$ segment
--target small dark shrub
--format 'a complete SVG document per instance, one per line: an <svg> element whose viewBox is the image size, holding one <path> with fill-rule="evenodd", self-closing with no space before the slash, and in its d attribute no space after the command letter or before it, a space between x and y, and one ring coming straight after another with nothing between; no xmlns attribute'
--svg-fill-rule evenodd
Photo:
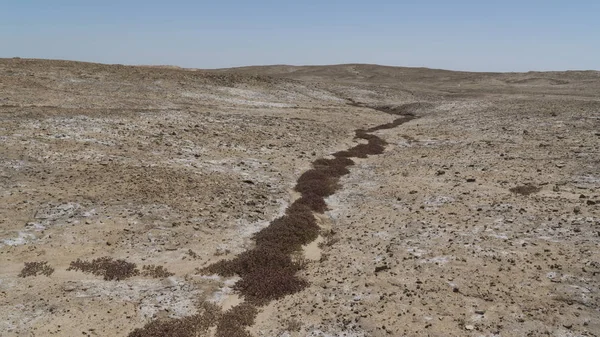
<svg viewBox="0 0 600 337"><path fill-rule="evenodd" d="M19 274L18 277L24 277L41 275L50 276L54 272L54 268L50 267L47 263L47 261L43 261L41 262L25 262L25 266Z"/></svg>
<svg viewBox="0 0 600 337"><path fill-rule="evenodd" d="M191 249L190 249L185 253L188 254L191 258L196 259L199 257L197 253L196 253Z"/></svg>
<svg viewBox="0 0 600 337"><path fill-rule="evenodd" d="M530 185L526 185L522 186L519 186L508 189L513 193L524 195L526 196L535 193L540 192L541 188L536 186Z"/></svg>
<svg viewBox="0 0 600 337"><path fill-rule="evenodd" d="M164 266L148 265L144 265L142 269L142 276L156 278L166 278L174 275L174 273L169 272Z"/></svg>
<svg viewBox="0 0 600 337"><path fill-rule="evenodd" d="M139 271L134 263L131 263L121 259L115 260L109 257L102 257L92 260L91 262L83 261L79 259L70 263L70 267L66 270L78 270L84 272L91 273L98 276L103 276L105 280L123 280L139 274Z"/></svg>
<svg viewBox="0 0 600 337"><path fill-rule="evenodd" d="M301 330L302 326L302 322L295 319L289 319L286 323L286 330L290 332L298 332Z"/></svg>
<svg viewBox="0 0 600 337"><path fill-rule="evenodd" d="M337 237L335 231L331 230L330 231L322 232L321 235L323 238L323 240L319 245L320 248L328 247L333 245L340 241L340 238Z"/></svg>

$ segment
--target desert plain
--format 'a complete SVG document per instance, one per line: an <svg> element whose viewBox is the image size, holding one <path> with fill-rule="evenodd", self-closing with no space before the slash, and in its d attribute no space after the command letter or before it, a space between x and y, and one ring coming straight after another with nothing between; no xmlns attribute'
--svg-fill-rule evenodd
<svg viewBox="0 0 600 337"><path fill-rule="evenodd" d="M357 64L326 66L268 66L213 70L114 65L16 58L0 60L0 336L321 336L600 336L600 71L477 73Z"/></svg>

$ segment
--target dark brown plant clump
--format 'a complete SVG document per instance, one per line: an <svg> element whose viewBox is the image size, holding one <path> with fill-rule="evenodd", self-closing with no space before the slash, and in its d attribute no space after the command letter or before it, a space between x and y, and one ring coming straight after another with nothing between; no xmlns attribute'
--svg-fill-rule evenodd
<svg viewBox="0 0 600 337"><path fill-rule="evenodd" d="M255 234L254 239L256 243L256 247L239 255L232 260L220 262L206 268L204 272L215 273L225 276L239 275L242 279L236 283L235 289L245 296L246 300L251 303L262 304L296 292L302 289L307 285L305 281L296 276L296 272L301 269L302 265L292 259L291 253L300 250L302 246L311 242L319 236L319 228L311 211L307 206L299 204L288 208L286 215L273 221L270 226Z"/></svg>
<svg viewBox="0 0 600 337"><path fill-rule="evenodd" d="M293 293L302 289L308 284L297 276L296 272L300 270L302 265L297 262L293 261L290 255L273 247L266 248L258 247L257 248L244 252L232 260L221 261L202 270L206 273L216 273L226 277L235 275L239 275L242 279L235 284L234 288L242 294L247 302L259 305L264 304Z"/></svg>
<svg viewBox="0 0 600 337"><path fill-rule="evenodd" d="M298 180L295 190L303 194L313 194L322 197L326 197L334 194L338 188L337 179L331 176L325 172L321 170L317 169L313 169L304 173Z"/></svg>
<svg viewBox="0 0 600 337"><path fill-rule="evenodd" d="M316 213L322 214L328 210L326 202L325 203L324 198L316 194L309 192L305 193L290 206L290 208L294 208L303 206L307 207L312 211Z"/></svg>
<svg viewBox="0 0 600 337"><path fill-rule="evenodd" d="M309 284L305 281L296 275L297 269L294 265L282 269L260 268L248 274L234 285L234 289L242 293L248 302L257 305L264 305L273 300L276 300L288 295L293 294L302 290Z"/></svg>
<svg viewBox="0 0 600 337"><path fill-rule="evenodd" d="M286 215L273 221L271 225L257 233L253 237L258 247L263 247L288 254L300 250L302 246L311 242L318 237L320 229L310 209L310 208L301 205L288 208Z"/></svg>
<svg viewBox="0 0 600 337"><path fill-rule="evenodd" d="M346 167L354 165L354 163L351 159L347 158L341 158L327 159L322 158L318 159L313 162L313 166L318 169L322 169L328 167L339 167L346 168ZM346 169L343 174L339 174L341 175L348 174L350 172Z"/></svg>
<svg viewBox="0 0 600 337"><path fill-rule="evenodd" d="M246 251L242 253L232 260L223 260L209 266L201 271L208 273L218 274L225 277L230 277L236 275L245 275L251 273L254 269L265 266L273 269L282 268L288 266L291 261L290 257L288 255L276 250L265 249L257 248Z"/></svg>
<svg viewBox="0 0 600 337"><path fill-rule="evenodd" d="M256 306L250 304L244 303L229 310L223 314L217 326L217 329L215 337L251 337L250 333L246 329L246 327L253 326L255 318L258 312Z"/></svg>
<svg viewBox="0 0 600 337"><path fill-rule="evenodd" d="M78 270L84 272L91 273L98 276L103 276L104 280L123 280L139 274L136 264L125 261L121 259L115 260L109 257L103 257L92 260L91 262L83 261L79 259L70 263L70 267L66 270Z"/></svg>
<svg viewBox="0 0 600 337"><path fill-rule="evenodd" d="M527 196L528 195L539 192L542 188L532 185L522 185L524 186L519 186L508 189L513 193Z"/></svg>
<svg viewBox="0 0 600 337"><path fill-rule="evenodd" d="M25 266L19 274L18 277L24 277L41 275L50 276L54 272L54 268L50 267L47 263L47 261L42 261L40 262L25 262Z"/></svg>
<svg viewBox="0 0 600 337"><path fill-rule="evenodd" d="M166 278L174 275L174 273L169 272L164 266L148 265L144 265L142 269L142 276L156 278Z"/></svg>
<svg viewBox="0 0 600 337"><path fill-rule="evenodd" d="M200 256L191 249L190 249L185 253L191 257L191 258L196 259Z"/></svg>
<svg viewBox="0 0 600 337"><path fill-rule="evenodd" d="M360 129L356 131L356 138L360 139L367 140L367 144L359 144L347 150L334 153L333 156L337 158L350 158L354 157L359 158L365 158L369 155L375 155L383 153L387 142L377 136L368 133L384 129L392 128L401 124L411 119L411 117L404 117L398 119L394 122L382 125L366 130Z"/></svg>
<svg viewBox="0 0 600 337"><path fill-rule="evenodd" d="M141 328L136 329L127 336L132 337L163 337L167 336L172 337L198 337L206 335L210 327L216 325L221 316L219 308L216 305L208 303L202 303L199 308L202 312L195 315L177 319L158 320L152 321Z"/></svg>

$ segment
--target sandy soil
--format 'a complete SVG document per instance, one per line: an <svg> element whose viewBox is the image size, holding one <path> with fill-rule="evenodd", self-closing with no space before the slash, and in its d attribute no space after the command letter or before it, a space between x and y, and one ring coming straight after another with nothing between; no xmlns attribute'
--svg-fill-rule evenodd
<svg viewBox="0 0 600 337"><path fill-rule="evenodd" d="M406 109L417 118L396 127L372 132L387 143L384 153L355 159L349 173L340 178L336 193L326 198L328 211L314 216L321 229L319 237L299 250L303 266L297 274L308 286L297 292L256 306L258 313L246 331L255 336L600 336L600 72L487 74L361 65L314 67L255 67L210 71L92 64L60 61L1 59L0 70L0 336L126 336L152 322L186 318L202 312L202 303L214 303L224 314L248 302L235 286L240 278L209 275L203 269L254 248L253 234L265 229L301 196L293 187L314 161L365 142L354 132L394 121L382 107ZM137 264L138 273L116 281L69 268L74 260L90 261L104 256ZM46 262L45 275L24 276L25 263ZM143 266L163 266L172 276L144 273ZM195 335L217 335L220 328L215 325Z"/></svg>

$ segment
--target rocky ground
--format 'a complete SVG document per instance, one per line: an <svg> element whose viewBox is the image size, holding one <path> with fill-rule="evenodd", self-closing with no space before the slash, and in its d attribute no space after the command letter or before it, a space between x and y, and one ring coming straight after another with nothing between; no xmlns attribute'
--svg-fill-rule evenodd
<svg viewBox="0 0 600 337"><path fill-rule="evenodd" d="M114 66L60 61L1 59L0 74L0 336L127 336L151 322L173 322L211 311L226 315L248 302L236 287L239 277L207 274L205 268L254 248L253 234L265 229L301 196L293 187L312 162L366 141L354 138L356 131L392 122L394 109L416 115L410 122L372 133L388 143L383 153L354 159L349 173L340 178L336 192L326 198L328 211L315 215L321 235L294 255L303 265L297 274L307 284L302 290L256 306L257 313L244 331L254 336L600 336L600 72L491 74L359 65L316 67L255 67L209 71L168 68ZM215 336L227 330L215 321L195 335Z"/></svg>

